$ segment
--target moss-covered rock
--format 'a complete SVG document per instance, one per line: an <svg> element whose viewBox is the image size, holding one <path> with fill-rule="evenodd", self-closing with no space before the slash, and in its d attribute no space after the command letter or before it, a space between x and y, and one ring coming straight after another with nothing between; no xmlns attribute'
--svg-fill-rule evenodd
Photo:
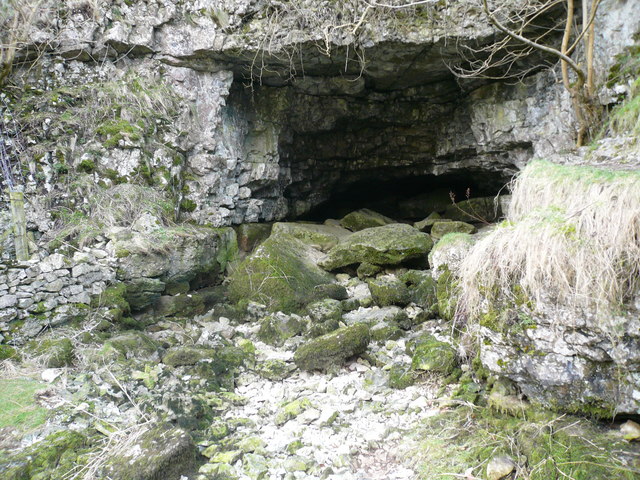
<svg viewBox="0 0 640 480"><path fill-rule="evenodd" d="M441 238L445 235L451 233L458 233L473 234L477 232L477 229L472 225L468 223L459 221L435 221L431 229L431 235L434 240L437 240Z"/></svg>
<svg viewBox="0 0 640 480"><path fill-rule="evenodd" d="M318 285L333 283L333 278L317 266L315 262L318 258L318 251L294 238L286 235L272 236L263 243L246 259L235 268L229 279L229 298L234 302L244 302L253 301L264 304L272 311L280 310L286 312L298 311L311 300L309 293Z"/></svg>
<svg viewBox="0 0 640 480"><path fill-rule="evenodd" d="M409 270L398 277L408 285L410 301L423 308L426 313L427 317L432 317L436 315L438 311L436 290L437 292L437 283L432 276L430 271L413 270Z"/></svg>
<svg viewBox="0 0 640 480"><path fill-rule="evenodd" d="M370 334L368 326L364 324L357 324L351 326L345 327L328 334L309 341L298 348L295 353L294 357L294 361L298 367L304 370L324 370L333 365L341 365L347 359L356 355L363 353L366 349L370 341Z"/></svg>
<svg viewBox="0 0 640 480"><path fill-rule="evenodd" d="M276 359L273 359L260 362L256 365L255 370L261 377L274 381L280 381L290 376L296 368L295 365Z"/></svg>
<svg viewBox="0 0 640 480"><path fill-rule="evenodd" d="M347 237L352 233L344 228L333 225L325 225L305 223L274 223L272 234L286 234L296 238L306 244L325 252L329 250Z"/></svg>
<svg viewBox="0 0 640 480"><path fill-rule="evenodd" d="M108 287L100 294L93 297L91 301L91 307L95 308L104 307L108 309L112 320L118 322L125 316L130 313L130 305L126 299L127 295L127 288L124 283L118 282Z"/></svg>
<svg viewBox="0 0 640 480"><path fill-rule="evenodd" d="M162 362L171 366L177 366L194 365L203 360L210 360L214 358L216 352L212 349L196 346L181 345L181 346L170 347L162 357Z"/></svg>
<svg viewBox="0 0 640 480"><path fill-rule="evenodd" d="M162 424L151 429L140 436L133 447L121 454L107 459L103 471L110 478L114 480L155 480L178 479L181 475L194 469L196 465L197 450L189 434L182 429L173 427L167 424Z"/></svg>
<svg viewBox="0 0 640 480"><path fill-rule="evenodd" d="M416 343L412 358L412 362L411 366L413 370L418 370L431 371L445 375L451 374L456 366L456 350L449 344L438 340L434 337L430 335L422 335Z"/></svg>
<svg viewBox="0 0 640 480"><path fill-rule="evenodd" d="M340 220L340 225L345 228L354 232L355 232L369 228L377 227L396 223L394 220L370 209L361 209L350 213Z"/></svg>
<svg viewBox="0 0 640 480"><path fill-rule="evenodd" d="M430 232L432 227L435 222L440 221L446 222L447 221L452 221L449 219L443 219L437 212L433 212L422 220L414 223L414 228L426 233Z"/></svg>
<svg viewBox="0 0 640 480"><path fill-rule="evenodd" d="M332 320L339 322L342 318L343 311L341 302L334 299L324 299L307 306L307 312L314 322L321 323Z"/></svg>
<svg viewBox="0 0 640 480"><path fill-rule="evenodd" d="M275 421L276 425L282 425L288 421L295 418L301 414L306 410L312 407L311 401L307 398L301 398L286 403L281 406L277 413L275 417Z"/></svg>
<svg viewBox="0 0 640 480"><path fill-rule="evenodd" d="M86 437L81 433L70 430L64 430L50 435L15 456L10 457L8 462L4 465L0 462L0 475L3 480L55 480L63 478L77 466L76 459L88 442Z"/></svg>
<svg viewBox="0 0 640 480"><path fill-rule="evenodd" d="M454 318L459 298L458 280L446 267L442 272L437 281L436 288L436 292L438 312L440 317L446 320L451 320Z"/></svg>
<svg viewBox="0 0 640 480"><path fill-rule="evenodd" d="M408 366L399 364L395 364L390 367L389 373L389 387L396 389L404 389L414 384L416 380L416 373Z"/></svg>
<svg viewBox="0 0 640 480"><path fill-rule="evenodd" d="M397 265L408 260L418 259L426 256L432 248L433 243L429 235L421 232L408 225L402 224L391 224L385 226L366 229L355 233L329 251L327 258L320 264L329 271L346 266L365 262L376 265Z"/></svg>
<svg viewBox="0 0 640 480"><path fill-rule="evenodd" d="M378 265L374 265L366 262L362 262L357 269L357 274L358 278L363 279L373 277L382 271L382 267Z"/></svg>
<svg viewBox="0 0 640 480"><path fill-rule="evenodd" d="M370 328L370 332L372 340L378 342L385 342L389 340L396 340L404 336L404 332L397 323L393 322L382 322L384 323L379 323Z"/></svg>
<svg viewBox="0 0 640 480"><path fill-rule="evenodd" d="M374 303L381 307L393 305L405 306L411 301L409 290L403 281L392 275L387 275L378 278L369 280L368 284Z"/></svg>
<svg viewBox="0 0 640 480"><path fill-rule="evenodd" d="M205 309L204 299L196 292L190 294L168 295L161 296L154 302L153 309L154 315L158 317L171 317L175 316L190 317L204 313Z"/></svg>
<svg viewBox="0 0 640 480"><path fill-rule="evenodd" d="M264 318L260 323L260 328L258 332L258 337L266 343L273 345L282 345L288 339L304 332L307 326L298 315L292 314L285 314L281 312L277 312Z"/></svg>
<svg viewBox="0 0 640 480"><path fill-rule="evenodd" d="M44 357L45 361L45 365L49 368L58 368L68 366L72 364L74 357L74 349L73 344L70 339L66 338L54 339L49 339L37 340L32 341L27 344L27 348L30 349L33 354Z"/></svg>
<svg viewBox="0 0 640 480"><path fill-rule="evenodd" d="M245 252L251 252L261 243L271 235L273 225L269 223L245 223L247 224L242 224L236 227L236 231L239 249Z"/></svg>
<svg viewBox="0 0 640 480"><path fill-rule="evenodd" d="M442 237L434 246L429 255L429 262L434 278L437 279L444 270L456 271L460 263L466 256L476 240L475 236L463 233L449 233Z"/></svg>
<svg viewBox="0 0 640 480"><path fill-rule="evenodd" d="M496 201L495 197L479 197L477 198L472 198L449 205L446 209L443 216L452 220L466 222L493 222L499 218L502 214L500 202Z"/></svg>
<svg viewBox="0 0 640 480"><path fill-rule="evenodd" d="M140 310L151 305L160 297L166 286L164 282L156 278L139 277L130 280L126 282L126 295L125 300L133 310Z"/></svg>
<svg viewBox="0 0 640 480"><path fill-rule="evenodd" d="M129 358L146 358L154 356L158 351L160 346L157 342L147 335L141 332L135 331L128 331L111 338L106 341L100 353L104 356L109 356Z"/></svg>
<svg viewBox="0 0 640 480"><path fill-rule="evenodd" d="M310 298L314 300L332 299L335 300L344 300L348 298L348 294L346 288L340 284L334 283L328 283L315 286L310 294Z"/></svg>

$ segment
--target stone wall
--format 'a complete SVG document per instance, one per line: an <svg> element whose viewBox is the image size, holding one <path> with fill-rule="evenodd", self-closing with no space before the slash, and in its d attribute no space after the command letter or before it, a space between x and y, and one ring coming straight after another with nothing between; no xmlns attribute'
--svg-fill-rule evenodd
<svg viewBox="0 0 640 480"><path fill-rule="evenodd" d="M71 258L58 253L18 264L0 264L0 337L11 336L13 341L19 341L23 337L33 337L45 329L61 325L77 318L84 320L93 297L102 293L110 282L115 281L115 270L106 251L97 249L76 252ZM19 328L18 336L14 335Z"/></svg>

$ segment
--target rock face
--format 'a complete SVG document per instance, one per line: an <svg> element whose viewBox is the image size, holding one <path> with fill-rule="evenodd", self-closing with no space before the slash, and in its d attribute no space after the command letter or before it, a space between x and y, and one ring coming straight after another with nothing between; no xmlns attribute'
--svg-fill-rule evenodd
<svg viewBox="0 0 640 480"><path fill-rule="evenodd" d="M48 48L38 60L43 68L18 68L13 80L46 92L73 91L85 85L107 98L120 86L129 87L134 76L138 86L127 95L140 101L146 116L157 117L148 130L138 126L135 110L123 112L124 124L98 124L84 145L63 134L65 123L55 111L48 112L59 156L68 145L74 154L64 159L69 168L89 171L107 184L142 177L160 186L183 185L182 212L197 221L218 226L299 216L333 196L363 186L375 197L392 184L418 178L453 182L460 174L478 190L499 188L530 157L572 145L570 101L549 73L534 74L521 85L457 81L448 67L461 61L459 52L466 46L478 47L493 38L493 31L473 1L429 2L399 16L383 11L365 17L362 30L350 35L350 29L332 29L328 39L322 33L327 25L340 25L340 18L363 15L367 2L348 2L324 8L326 15L304 18L303 12L314 11L309 0L300 0L300 8L285 9L243 0L226 1L210 8L171 0L117 5L101 4L43 19L29 39ZM638 28L628 22L613 42L602 27L604 58L611 58ZM603 7L608 21L617 28L622 18L637 18L633 6L611 1ZM42 172L51 186L57 154L39 159L33 169ZM407 204L397 210L408 215L427 215ZM159 93L164 102L147 105L152 93ZM292 33L273 36L273 25L277 18L277 31ZM242 85L253 78L251 91ZM363 70L355 52L366 62ZM116 61L125 55L126 65Z"/></svg>

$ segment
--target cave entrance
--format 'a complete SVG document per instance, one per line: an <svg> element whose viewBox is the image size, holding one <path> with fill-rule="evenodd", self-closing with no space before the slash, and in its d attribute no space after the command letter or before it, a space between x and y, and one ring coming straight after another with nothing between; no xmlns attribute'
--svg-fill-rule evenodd
<svg viewBox="0 0 640 480"><path fill-rule="evenodd" d="M469 170L439 176L431 174L392 179L384 178L369 178L348 184L336 184L329 194L329 198L294 219L308 221L321 222L329 218L339 219L351 212L363 208L370 209L400 221L419 221L433 212L442 212L455 201L460 202L468 198L491 197L508 192L504 187L511 177L507 172L501 173Z"/></svg>

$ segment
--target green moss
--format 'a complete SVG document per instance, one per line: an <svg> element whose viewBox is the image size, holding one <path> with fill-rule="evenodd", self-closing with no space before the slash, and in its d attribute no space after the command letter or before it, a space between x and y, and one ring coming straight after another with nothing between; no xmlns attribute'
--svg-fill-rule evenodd
<svg viewBox="0 0 640 480"><path fill-rule="evenodd" d="M180 203L180 207L181 211L188 212L193 212L197 207L197 203L189 199L183 199Z"/></svg>
<svg viewBox="0 0 640 480"><path fill-rule="evenodd" d="M558 417L551 412L545 411L532 412L529 418L518 418L493 412L485 408L475 406L457 408L424 420L415 433L419 446L410 453L417 466L419 479L441 478L451 480L468 475L484 479L484 466L489 459L499 455L506 455L519 460L518 478L542 480L570 478L578 480L637 479L640 473L624 459L636 448L622 440L617 431L608 426L601 426L576 417Z"/></svg>
<svg viewBox="0 0 640 480"><path fill-rule="evenodd" d="M107 120L96 128L96 133L105 137L106 138L103 144L105 148L112 148L117 147L120 141L126 138L133 142L140 140L141 136L141 128L124 119L120 119L118 120Z"/></svg>
<svg viewBox="0 0 640 480"><path fill-rule="evenodd" d="M417 377L416 373L407 366L394 364L389 371L389 387L396 389L404 389L414 384Z"/></svg>
<svg viewBox="0 0 640 480"><path fill-rule="evenodd" d="M298 348L294 355L294 360L297 366L304 370L325 370L334 365L340 365L348 358L363 353L366 349L370 341L370 334L368 326L362 323L342 328L328 334L309 341Z"/></svg>
<svg viewBox="0 0 640 480"><path fill-rule="evenodd" d="M459 293L458 288L458 282L446 266L445 266L437 281L436 290L436 295L438 307L438 310L440 317L446 320L452 320L455 314L457 306Z"/></svg>
<svg viewBox="0 0 640 480"><path fill-rule="evenodd" d="M416 341L413 354L411 366L413 370L418 370L431 371L445 375L451 374L456 366L456 351L450 344L439 341L434 337L430 335L423 335Z"/></svg>
<svg viewBox="0 0 640 480"><path fill-rule="evenodd" d="M283 404L276 415L275 420L276 425L282 425L288 421L295 418L301 414L306 410L313 407L313 406L308 398L300 398L287 403Z"/></svg>
<svg viewBox="0 0 640 480"><path fill-rule="evenodd" d="M89 174L94 172L96 167L95 163L93 160L89 159L85 159L80 162L76 168L78 171L83 172Z"/></svg>
<svg viewBox="0 0 640 480"><path fill-rule="evenodd" d="M229 299L236 303L249 300L264 304L272 311L281 310L286 312L299 311L310 301L309 294L317 285L331 283L332 277L318 268L308 258L307 247L298 240L288 236L282 235L269 238L249 257L235 267L229 279Z"/></svg>

